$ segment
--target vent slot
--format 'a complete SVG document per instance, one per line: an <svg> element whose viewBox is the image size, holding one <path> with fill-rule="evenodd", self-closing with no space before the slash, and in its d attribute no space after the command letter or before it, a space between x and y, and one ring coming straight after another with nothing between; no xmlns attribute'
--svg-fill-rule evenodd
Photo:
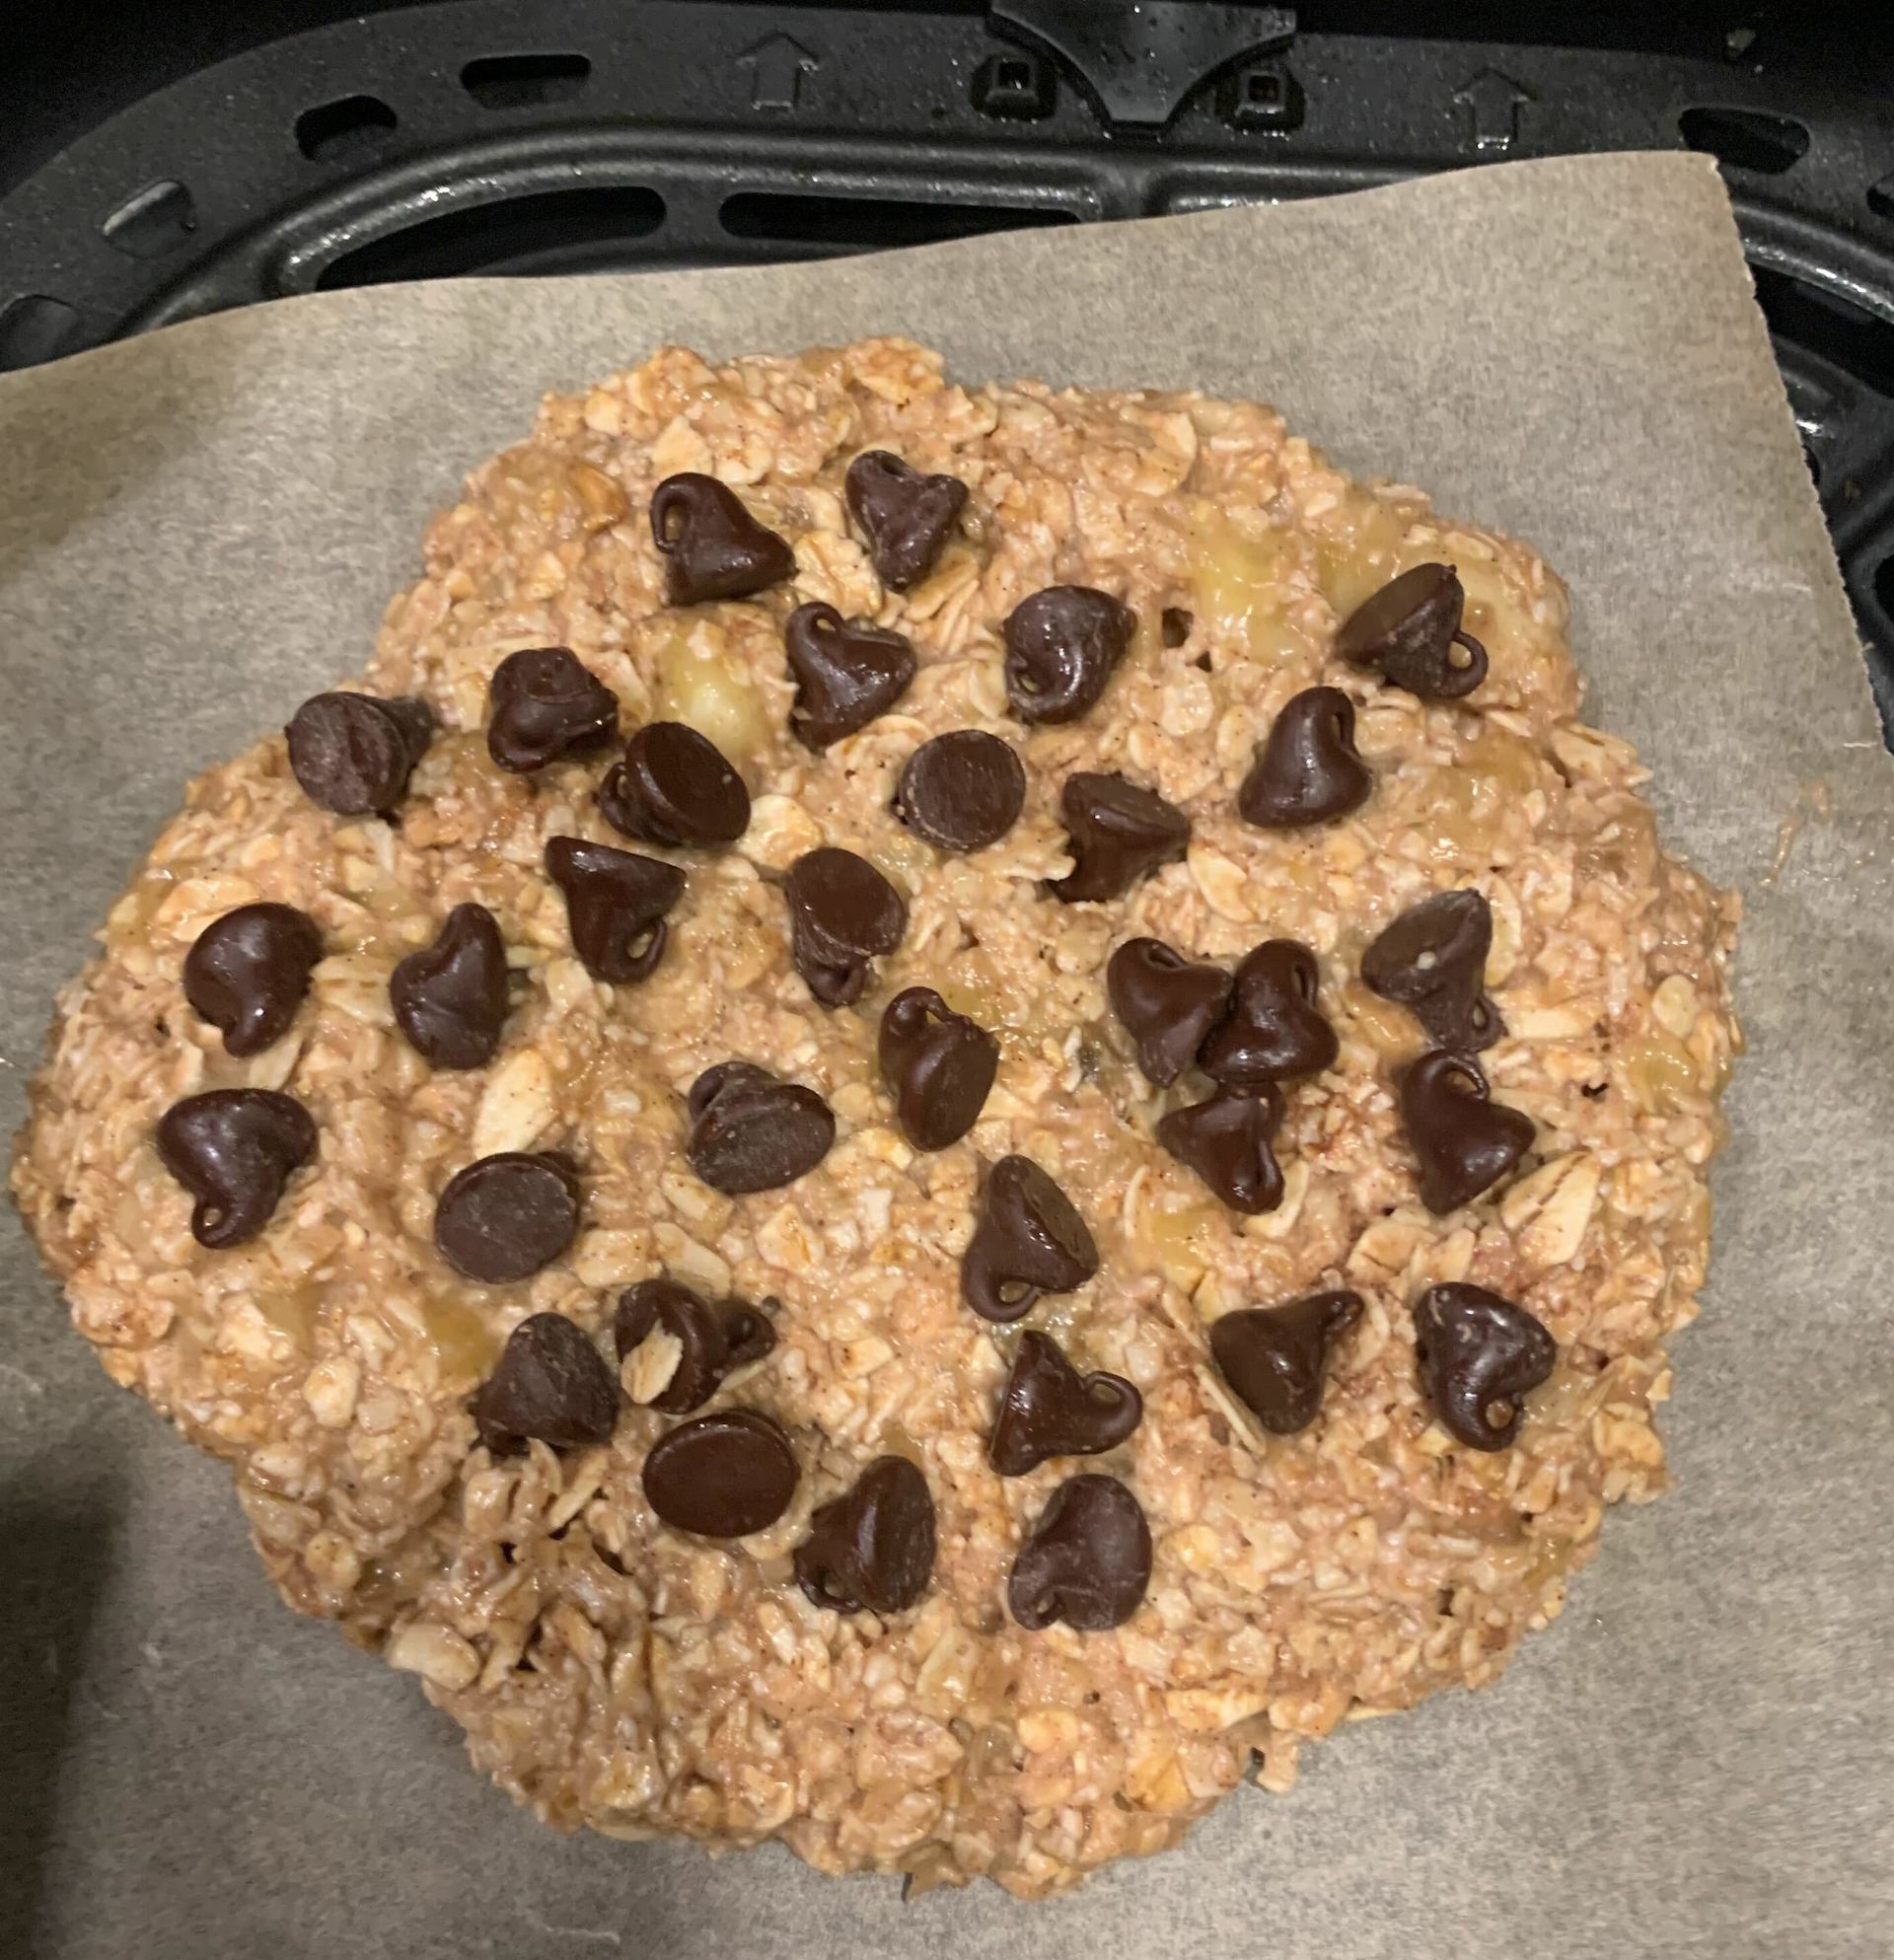
<svg viewBox="0 0 1894 1960"><path fill-rule="evenodd" d="M1770 176L1785 173L1806 154L1811 139L1807 126L1792 118L1761 111L1729 108L1699 106L1683 110L1678 124L1686 144L1693 150L1713 156L1723 165Z"/></svg>
<svg viewBox="0 0 1894 1960"><path fill-rule="evenodd" d="M377 148L398 127L399 119L393 108L376 97L357 95L331 101L304 111L294 128L299 149L311 161L329 162L360 155Z"/></svg>
<svg viewBox="0 0 1894 1960"><path fill-rule="evenodd" d="M736 239L856 250L875 250L1075 222L1074 212L1056 208L922 202L888 198L751 191L726 197L719 212L724 229Z"/></svg>
<svg viewBox="0 0 1894 1960"><path fill-rule="evenodd" d="M13 371L36 365L71 349L77 341L80 324L78 311L63 300L37 294L21 297L0 311L0 371Z"/></svg>
<svg viewBox="0 0 1894 1960"><path fill-rule="evenodd" d="M461 83L469 95L483 108L494 110L534 108L572 100L583 92L593 67L588 57L575 53L538 52L484 57L469 61L461 71Z"/></svg>
<svg viewBox="0 0 1894 1960"><path fill-rule="evenodd" d="M185 244L197 229L194 202L186 187L174 180L153 183L124 201L102 222L101 233L109 244L130 256L142 259L156 259Z"/></svg>
<svg viewBox="0 0 1894 1960"><path fill-rule="evenodd" d="M623 262L622 247L659 231L667 210L660 194L643 186L597 186L532 194L441 213L360 245L328 263L315 282L321 290L479 273L497 274L610 269Z"/></svg>
<svg viewBox="0 0 1894 1960"><path fill-rule="evenodd" d="M1894 324L1821 287L1770 267L1752 266L1757 296L1773 333L1817 355L1880 394L1894 394Z"/></svg>

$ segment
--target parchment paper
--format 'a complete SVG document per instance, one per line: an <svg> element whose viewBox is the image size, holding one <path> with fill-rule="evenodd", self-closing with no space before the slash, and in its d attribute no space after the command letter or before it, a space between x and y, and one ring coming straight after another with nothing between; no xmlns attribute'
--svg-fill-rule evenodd
<svg viewBox="0 0 1894 1960"><path fill-rule="evenodd" d="M1239 1791L1178 1854L1111 1870L1064 1903L1022 1908L990 1886L901 1906L895 1881L821 1879L775 1849L711 1865L695 1848L553 1837L485 1785L415 1686L276 1604L253 1559L224 1475L105 1379L14 1226L0 1228L0 1951L214 1960L457 1956L964 1955L1067 1960L1230 1952L1327 1956L1885 1956L1894 1940L1894 1575L1886 1490L1894 1439L1889 1293L1894 790L1851 622L1718 181L1701 158L1620 156L1510 165L1319 203L1001 238L795 269L399 288L303 300L185 327L0 383L0 916L5 920L0 1125L15 1126L51 996L191 772L235 750L364 657L385 598L416 572L419 529L470 467L528 427L541 389L579 384L678 339L714 355L902 329L942 346L961 375L1185 386L1265 397L1349 468L1424 484L1445 508L1535 540L1570 581L1592 716L1643 750L1671 843L1747 895L1739 998L1754 1051L1736 1077L1707 1313L1677 1344L1678 1393L1664 1424L1680 1488L1658 1506L1615 1516L1560 1626L1530 1643L1499 1688L1339 1732L1288 1799Z"/></svg>

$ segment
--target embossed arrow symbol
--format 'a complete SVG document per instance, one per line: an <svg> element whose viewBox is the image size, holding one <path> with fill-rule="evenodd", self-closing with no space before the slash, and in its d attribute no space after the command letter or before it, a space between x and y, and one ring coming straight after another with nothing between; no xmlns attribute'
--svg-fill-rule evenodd
<svg viewBox="0 0 1894 1960"><path fill-rule="evenodd" d="M753 71L752 106L758 109L790 110L797 107L802 75L820 67L819 57L786 35L776 32L738 56L739 65L748 65Z"/></svg>
<svg viewBox="0 0 1894 1960"><path fill-rule="evenodd" d="M1517 139L1521 107L1534 99L1529 91L1496 69L1490 67L1480 70L1453 94L1452 101L1464 109L1464 121L1476 150L1487 153L1505 152Z"/></svg>

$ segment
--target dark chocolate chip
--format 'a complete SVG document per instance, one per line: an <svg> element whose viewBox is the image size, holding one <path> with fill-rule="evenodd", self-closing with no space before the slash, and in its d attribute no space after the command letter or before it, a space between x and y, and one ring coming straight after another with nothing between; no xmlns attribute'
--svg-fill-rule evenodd
<svg viewBox="0 0 1894 1960"><path fill-rule="evenodd" d="M768 1313L780 1307L780 1302L769 1297L759 1307L733 1298L718 1303L716 1310L723 1325L727 1353L726 1373L763 1358L773 1350L777 1338Z"/></svg>
<svg viewBox="0 0 1894 1960"><path fill-rule="evenodd" d="M1409 1007L1431 1040L1442 1049L1469 1053L1485 1050L1504 1036L1504 1022L1484 989L1485 966L1492 941L1492 914L1486 898L1475 890L1440 893L1408 908L1386 927L1362 953L1361 980L1375 993Z"/></svg>
<svg viewBox="0 0 1894 1960"><path fill-rule="evenodd" d="M695 1078L687 1094L687 1112L692 1121L703 1115L715 1098L727 1089L758 1087L779 1080L769 1070L758 1064L734 1059L714 1065Z"/></svg>
<svg viewBox="0 0 1894 1960"><path fill-rule="evenodd" d="M868 451L854 459L845 475L844 488L849 511L868 541L871 559L882 582L895 591L907 591L929 571L969 497L966 483L948 474L921 475L890 451Z"/></svg>
<svg viewBox="0 0 1894 1960"><path fill-rule="evenodd" d="M836 959L876 957L894 950L906 929L907 907L898 891L873 864L851 851L823 845L800 856L786 873L785 890L798 926L822 952Z"/></svg>
<svg viewBox="0 0 1894 1960"><path fill-rule="evenodd" d="M511 1334L493 1372L473 1397L472 1410L481 1441L494 1455L518 1454L531 1439L543 1441L555 1448L575 1448L609 1441L616 1424L620 1394L611 1370L588 1336L573 1321L557 1313L542 1312L525 1319Z"/></svg>
<svg viewBox="0 0 1894 1960"><path fill-rule="evenodd" d="M1000 1324L1022 1318L1043 1294L1068 1292L1088 1281L1098 1270L1099 1256L1091 1231L1057 1183L1036 1163L1021 1155L1008 1155L993 1165L982 1196L980 1217L961 1264L962 1295L978 1315Z"/></svg>
<svg viewBox="0 0 1894 1960"><path fill-rule="evenodd" d="M830 1007L848 1004L860 996L870 974L870 960L897 947L907 927L907 905L891 883L866 859L839 847L821 846L797 859L786 875L784 890L790 916L792 961L819 1002Z"/></svg>
<svg viewBox="0 0 1894 1960"><path fill-rule="evenodd" d="M1281 1115L1280 1095L1271 1083L1249 1093L1219 1089L1207 1100L1171 1111L1157 1122L1155 1132L1158 1144L1199 1176L1221 1200L1235 1210L1253 1215L1272 1211L1281 1200L1285 1187L1271 1145Z"/></svg>
<svg viewBox="0 0 1894 1960"><path fill-rule="evenodd" d="M771 1417L754 1410L731 1409L696 1417L669 1430L649 1451L642 1472L643 1494L660 1520L678 1530L714 1538L736 1538L765 1529L786 1511L798 1482L798 1468L788 1437Z"/></svg>
<svg viewBox="0 0 1894 1960"><path fill-rule="evenodd" d="M677 867L653 858L562 835L548 839L544 857L548 876L565 897L572 944L587 972L606 982L636 982L648 977L661 959L669 935L665 917L683 895L686 875Z"/></svg>
<svg viewBox="0 0 1894 1960"><path fill-rule="evenodd" d="M818 752L855 732L892 708L910 687L917 668L912 644L904 634L861 620L845 620L836 607L813 601L794 610L783 628L787 661L797 685L797 699L790 712L790 728L807 747Z"/></svg>
<svg viewBox="0 0 1894 1960"><path fill-rule="evenodd" d="M1318 1008L1319 971L1314 953L1297 941L1276 938L1254 949L1236 969L1229 1015L1204 1044L1199 1059L1205 1071L1224 1088L1247 1089L1317 1072L1334 1064L1339 1052L1338 1038Z"/></svg>
<svg viewBox="0 0 1894 1960"><path fill-rule="evenodd" d="M484 906L469 902L453 908L433 943L397 963L388 985L396 1020L410 1044L435 1067L461 1069L483 1066L497 1053L508 1008L508 971L504 943L494 917Z"/></svg>
<svg viewBox="0 0 1894 1960"><path fill-rule="evenodd" d="M1108 1476L1086 1474L1072 1478L1056 1489L1016 1558L1008 1583L1008 1603L1015 1622L1032 1632L1059 1621L1077 1632L1107 1631L1128 1621L1144 1599L1152 1568L1152 1539L1142 1508L1127 1486Z"/></svg>
<svg viewBox="0 0 1894 1960"><path fill-rule="evenodd" d="M852 1005L865 990L872 969L867 960L833 962L817 957L800 938L792 935L792 955L798 970L817 1001L828 1008Z"/></svg>
<svg viewBox="0 0 1894 1960"><path fill-rule="evenodd" d="M452 1267L471 1279L495 1285L525 1279L562 1256L577 1234L580 1213L578 1178L565 1159L548 1153L507 1152L476 1159L452 1178L437 1200L434 1223L435 1247Z"/></svg>
<svg viewBox="0 0 1894 1960"><path fill-rule="evenodd" d="M1190 821L1182 811L1154 792L1131 783L1118 774L1080 771L1068 776L1061 790L1061 816L1069 834L1075 869L1064 879L1051 882L1047 889L1063 903L1106 901L1120 896L1146 875L1185 856L1190 838Z"/></svg>
<svg viewBox="0 0 1894 1960"><path fill-rule="evenodd" d="M1335 647L1339 656L1354 664L1378 668L1388 682L1425 699L1450 700L1465 697L1486 679L1489 663L1483 643L1462 629L1465 593L1454 566L1429 562L1402 573L1356 609L1340 629Z"/></svg>
<svg viewBox="0 0 1894 1960"><path fill-rule="evenodd" d="M1023 1331L1001 1398L989 1444L989 1460L1000 1476L1021 1476L1053 1457L1101 1454L1123 1442L1138 1424L1143 1408L1138 1390L1126 1378L1102 1371L1081 1375L1051 1337L1036 1330Z"/></svg>
<svg viewBox="0 0 1894 1960"><path fill-rule="evenodd" d="M790 544L754 518L735 491L711 475L685 472L662 480L654 490L649 508L654 544L665 559L666 598L672 607L748 597L792 577L796 566Z"/></svg>
<svg viewBox="0 0 1894 1960"><path fill-rule="evenodd" d="M393 716L402 732L411 761L417 762L426 753L437 730L438 724L434 713L425 700L414 696L386 697L381 704Z"/></svg>
<svg viewBox="0 0 1894 1960"><path fill-rule="evenodd" d="M1239 814L1250 824L1275 829L1298 828L1329 821L1358 808L1371 793L1373 776L1353 746L1354 706L1346 694L1331 687L1314 687L1293 695L1279 711L1241 787L1237 799Z"/></svg>
<svg viewBox="0 0 1894 1960"><path fill-rule="evenodd" d="M648 1406L665 1414L682 1415L701 1407L731 1371L770 1352L775 1343L775 1332L765 1314L743 1302L730 1300L713 1305L678 1280L662 1276L633 1284L619 1298L615 1321L616 1349L621 1362L657 1328L678 1340L682 1350L675 1373Z"/></svg>
<svg viewBox="0 0 1894 1960"><path fill-rule="evenodd" d="M1358 1320L1364 1303L1354 1291L1337 1290L1315 1293L1276 1307L1245 1309L1223 1315L1211 1325L1209 1340L1213 1357L1232 1391L1267 1430L1278 1435L1303 1430L1315 1417L1322 1399L1328 1356L1335 1342Z"/></svg>
<svg viewBox="0 0 1894 1960"><path fill-rule="evenodd" d="M414 766L427 748L435 726L431 711L417 698L381 699L349 691L331 691L303 702L286 728L290 766L304 792L321 808L342 815L387 815L401 802Z"/></svg>
<svg viewBox="0 0 1894 1960"><path fill-rule="evenodd" d="M699 1075L690 1091L687 1156L699 1179L728 1196L748 1194L788 1185L817 1167L834 1142L836 1125L833 1114L819 1093L803 1085L787 1082L757 1065L741 1061L721 1063Z"/></svg>
<svg viewBox="0 0 1894 1960"><path fill-rule="evenodd" d="M1231 978L1217 965L1192 962L1157 938L1143 937L1129 940L1114 951L1107 966L1107 990L1115 1013L1133 1041L1140 1069L1157 1086L1169 1085L1189 1066L1207 1035L1223 1017L1231 994Z"/></svg>
<svg viewBox="0 0 1894 1960"><path fill-rule="evenodd" d="M1497 1451L1513 1443L1521 1416L1517 1400L1552 1374L1559 1354L1551 1333L1531 1312L1477 1284L1459 1282L1431 1285L1414 1304L1420 1381L1441 1422L1456 1439L1479 1450Z"/></svg>
<svg viewBox="0 0 1894 1960"><path fill-rule="evenodd" d="M1170 607L1163 609L1160 618L1161 643L1167 648L1173 649L1183 646L1190 637L1195 625L1194 615L1183 608Z"/></svg>
<svg viewBox="0 0 1894 1960"><path fill-rule="evenodd" d="M1525 1112L1490 1101L1488 1083L1478 1064L1468 1056L1434 1050L1410 1065L1400 1084L1399 1101L1405 1131L1418 1159L1421 1201L1435 1214L1445 1214L1471 1202L1513 1169L1532 1142L1536 1127Z"/></svg>
<svg viewBox="0 0 1894 1960"><path fill-rule="evenodd" d="M742 835L750 821L751 799L742 778L709 739L685 723L657 721L640 728L629 738L623 760L609 770L596 796L600 810L612 827L634 839L670 846L727 843Z"/></svg>
<svg viewBox="0 0 1894 1960"><path fill-rule="evenodd" d="M182 986L192 1010L222 1032L227 1053L245 1058L269 1048L288 1030L309 987L311 971L325 953L320 929L308 914L288 905L264 902L243 906L219 917L197 936L182 965Z"/></svg>
<svg viewBox="0 0 1894 1960"><path fill-rule="evenodd" d="M245 1088L216 1090L190 1096L170 1107L157 1125L156 1145L163 1164L196 1200L191 1219L192 1235L208 1249L223 1250L255 1237L268 1222L292 1174L315 1152L317 1128L307 1109L293 1097L280 1092Z"/></svg>
<svg viewBox="0 0 1894 1960"><path fill-rule="evenodd" d="M676 1340L681 1349L675 1370L662 1389L648 1399L648 1406L665 1414L686 1415L707 1401L722 1378L725 1343L721 1319L712 1305L680 1281L661 1276L637 1282L619 1295L613 1333L620 1364L656 1330Z"/></svg>
<svg viewBox="0 0 1894 1960"><path fill-rule="evenodd" d="M489 681L487 746L495 764L514 773L534 772L563 758L597 751L615 739L618 726L618 698L564 646L550 646L514 651L499 663Z"/></svg>
<svg viewBox="0 0 1894 1960"><path fill-rule="evenodd" d="M814 1510L810 1535L793 1555L798 1584L815 1605L845 1613L867 1610L887 1616L914 1605L925 1591L932 1574L936 1549L935 1506L922 1472L902 1456L886 1455L875 1460L845 1494Z"/></svg>
<svg viewBox="0 0 1894 1960"><path fill-rule="evenodd" d="M932 738L914 751L904 767L895 796L895 810L907 827L942 850L968 853L993 844L1011 829L1023 809L1026 790L1026 769L1011 745L982 730L961 729Z"/></svg>
<svg viewBox="0 0 1894 1960"><path fill-rule="evenodd" d="M1029 724L1060 724L1075 720L1095 705L1129 645L1135 626L1135 614L1114 597L1090 587L1065 585L1047 588L1025 599L1004 622L1004 682L1013 712Z"/></svg>
<svg viewBox="0 0 1894 1960"><path fill-rule="evenodd" d="M882 1078L894 1098L899 1122L912 1147L927 1151L942 1150L966 1134L977 1122L995 1078L1000 1053L997 1039L971 1019L952 1010L934 989L913 985L895 995L882 1014L877 1057Z"/></svg>

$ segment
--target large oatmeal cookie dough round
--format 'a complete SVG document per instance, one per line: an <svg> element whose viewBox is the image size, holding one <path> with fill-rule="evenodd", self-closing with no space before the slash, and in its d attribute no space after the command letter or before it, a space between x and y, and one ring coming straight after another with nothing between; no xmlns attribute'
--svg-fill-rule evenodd
<svg viewBox="0 0 1894 1960"><path fill-rule="evenodd" d="M1284 1790L1305 1740L1499 1671L1521 1634L1555 1617L1611 1502L1659 1490L1666 1337L1696 1311L1719 1092L1737 1040L1723 980L1736 905L1661 852L1630 749L1580 723L1562 584L1530 548L1437 516L1418 490L1350 481L1264 407L1189 396L950 384L925 349L884 340L717 368L676 349L543 413L427 533L425 575L393 604L356 696L319 711L327 782L381 770L355 816L318 805L276 736L196 781L64 997L13 1174L20 1204L109 1372L231 1464L260 1554L285 1598L420 1677L499 1783L552 1824L743 1845L776 1836L813 1864L1053 1893L1112 1857L1165 1848L1249 1772ZM1024 804L991 842L943 850L956 811L896 805L919 746L962 729L998 738L1024 765ZM306 914L322 952L280 911L220 928L197 966L285 1031L242 1055L186 997L185 956L217 920L259 905Z"/></svg>

